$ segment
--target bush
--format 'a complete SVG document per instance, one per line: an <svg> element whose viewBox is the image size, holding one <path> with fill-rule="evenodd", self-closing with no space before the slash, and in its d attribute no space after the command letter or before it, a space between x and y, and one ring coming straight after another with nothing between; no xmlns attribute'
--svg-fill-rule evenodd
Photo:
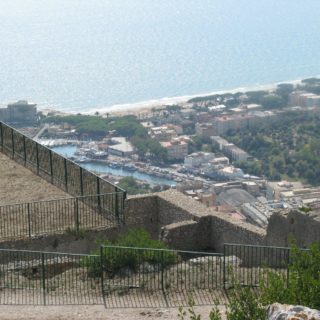
<svg viewBox="0 0 320 320"><path fill-rule="evenodd" d="M196 313L194 309L195 303L191 295L188 298L188 307L186 312L183 307L179 307L179 311L178 315L178 319L185 320L187 316L191 320L201 320L201 316ZM221 313L218 307L219 302L218 300L214 300L214 306L209 315L209 320L221 320L222 318Z"/></svg>
<svg viewBox="0 0 320 320"><path fill-rule="evenodd" d="M304 249L300 249L294 244L291 249L289 272L289 278L285 275L276 273L272 271L267 272L267 279L260 283L260 290L257 295L250 287L242 287L237 281L234 275L233 280L234 289L227 292L229 297L229 302L227 306L227 320L263 320L267 319L266 306L276 302L283 304L301 305L315 309L320 309L320 241L311 245L308 250ZM188 317L192 320L199 320L202 318L195 313L193 299L189 299L187 312L183 308L179 308L179 319L185 319ZM209 317L210 320L221 320L221 315L217 307L218 302L216 302Z"/></svg>
<svg viewBox="0 0 320 320"><path fill-rule="evenodd" d="M300 249L295 245L292 246L290 259L291 261L289 268L289 276L288 281L282 277L271 272L268 273L269 283L261 283L262 293L262 302L265 304L276 302L288 304L297 304L306 306L310 308L320 309L320 241L311 245L308 250Z"/></svg>
<svg viewBox="0 0 320 320"><path fill-rule="evenodd" d="M229 299L229 303L227 307L227 320L242 320L246 319L255 320L266 320L266 311L260 302L259 297L253 292L251 288L246 287L242 287L238 284L236 284L234 289L230 291Z"/></svg>
<svg viewBox="0 0 320 320"><path fill-rule="evenodd" d="M102 248L103 256L93 260L85 258L83 262L88 269L89 276L97 277L101 276L101 272L102 268L111 278L117 274L123 269L127 268L134 272L137 271L138 267L144 263L148 263L153 265L157 265L158 270L166 267L176 262L178 257L174 251L167 251L162 249L168 249L167 245L158 240L153 240L148 232L143 229L132 229L125 235L121 235L112 242L108 240L97 242L101 246L105 246ZM100 247L90 253L93 255L100 255ZM149 250L144 248L157 249L159 250Z"/></svg>

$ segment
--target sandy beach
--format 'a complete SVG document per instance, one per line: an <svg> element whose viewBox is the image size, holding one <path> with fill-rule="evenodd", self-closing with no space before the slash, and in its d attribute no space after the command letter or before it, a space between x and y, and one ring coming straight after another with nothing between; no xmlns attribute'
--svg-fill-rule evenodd
<svg viewBox="0 0 320 320"><path fill-rule="evenodd" d="M279 84L283 83L287 83L291 84L296 85L300 84L303 79L298 79L294 80L291 80L268 84L257 85L245 87L240 87L236 88L197 94L193 95L189 95L174 97L166 97L159 99L144 101L135 103L119 104L109 106L90 108L86 111L80 113L87 115L93 115L97 112L101 115L105 116L108 115L115 115L120 116L132 114L134 115L145 114L150 113L151 109L155 108L159 108L165 105L170 105L175 104L182 105L187 103L189 99L200 97L204 97L212 95L223 94L229 93L234 94L239 92L243 92L265 90L274 90ZM54 108L42 108L39 104L38 109L46 114L46 113L51 112L55 114L60 115L76 114L76 112L69 112L57 110L53 107Z"/></svg>
<svg viewBox="0 0 320 320"><path fill-rule="evenodd" d="M216 91L205 93L167 98L167 97L161 99L155 100L151 100L142 102L134 103L113 105L113 106L98 108L100 109L95 108L83 113L84 114L93 114L98 111L102 115L109 113L110 114L120 115L131 114L148 113L153 108L158 108L164 105L181 104L187 103L190 99L200 97L204 97L212 95L223 94L229 93L234 94L240 92L256 91L265 90L272 90L276 88L278 84L285 83L289 83L295 85L300 84L303 79L296 79L298 80L293 80L269 84L258 85L254 86L242 87L231 89Z"/></svg>

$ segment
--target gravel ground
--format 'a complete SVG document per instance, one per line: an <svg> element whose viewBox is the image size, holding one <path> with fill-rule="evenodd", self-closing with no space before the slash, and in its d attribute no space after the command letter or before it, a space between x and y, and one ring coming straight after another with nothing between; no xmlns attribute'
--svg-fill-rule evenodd
<svg viewBox="0 0 320 320"><path fill-rule="evenodd" d="M44 200L59 199L69 197L71 196L60 189L52 185L36 175L21 165L12 160L4 154L0 152L0 205L11 204Z"/></svg>
<svg viewBox="0 0 320 320"><path fill-rule="evenodd" d="M31 306L0 306L0 319L6 319L11 320L16 319L41 320L58 319L62 320L85 319L102 319L113 320L122 319L131 320L146 319L150 320L163 319L171 319L173 320L178 319L178 308L161 308L139 309L107 309L103 306L95 306L59 306L55 307ZM203 320L209 319L208 315L209 315L211 308L210 306L204 306L200 307L194 307L197 313L201 314ZM221 306L222 313L225 307Z"/></svg>

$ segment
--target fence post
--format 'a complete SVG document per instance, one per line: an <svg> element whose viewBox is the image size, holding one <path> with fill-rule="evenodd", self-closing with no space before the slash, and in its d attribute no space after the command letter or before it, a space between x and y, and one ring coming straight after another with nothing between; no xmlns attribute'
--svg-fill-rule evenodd
<svg viewBox="0 0 320 320"><path fill-rule="evenodd" d="M14 132L12 127L11 131L11 135L12 145L12 159L14 159Z"/></svg>
<svg viewBox="0 0 320 320"><path fill-rule="evenodd" d="M64 165L65 181L65 191L68 192L68 183L67 168L67 160L68 159L64 158Z"/></svg>
<svg viewBox="0 0 320 320"><path fill-rule="evenodd" d="M49 150L49 156L50 168L50 172L51 182L53 185L53 167L52 154L52 150Z"/></svg>
<svg viewBox="0 0 320 320"><path fill-rule="evenodd" d="M97 189L97 196L98 194L97 200L99 213L101 213L101 205L100 190L100 179L97 175L96 179Z"/></svg>
<svg viewBox="0 0 320 320"><path fill-rule="evenodd" d="M164 277L164 252L165 251L161 250L161 289L163 293L164 295L165 293Z"/></svg>
<svg viewBox="0 0 320 320"><path fill-rule="evenodd" d="M79 207L78 198L75 198L74 205L74 213L75 225L76 231L79 231Z"/></svg>
<svg viewBox="0 0 320 320"><path fill-rule="evenodd" d="M43 300L45 306L46 304L46 294L45 289L46 291L45 278L45 264L44 253L41 253L41 257L42 271L42 282L43 296Z"/></svg>
<svg viewBox="0 0 320 320"><path fill-rule="evenodd" d="M223 289L226 289L226 260L225 262L226 254L226 244L224 244L223 257Z"/></svg>
<svg viewBox="0 0 320 320"><path fill-rule="evenodd" d="M39 174L39 156L38 143L36 143L36 157L37 171L38 176Z"/></svg>
<svg viewBox="0 0 320 320"><path fill-rule="evenodd" d="M83 195L83 169L80 165L80 193L82 197Z"/></svg>
<svg viewBox="0 0 320 320"><path fill-rule="evenodd" d="M100 266L101 282L101 286L102 298L104 298L104 277L103 272L104 270L103 265L104 261L103 252L103 248L104 247L100 246Z"/></svg>
<svg viewBox="0 0 320 320"><path fill-rule="evenodd" d="M289 288L289 284L291 283L289 283L290 269L290 263L291 249L288 249L288 253L287 268L287 288Z"/></svg>
<svg viewBox="0 0 320 320"><path fill-rule="evenodd" d="M30 239L31 237L31 223L30 208L30 203L28 203L27 205L27 209L28 225L28 233Z"/></svg>
<svg viewBox="0 0 320 320"><path fill-rule="evenodd" d="M26 138L27 137L23 136L23 145L24 159L24 164L26 165L27 160L26 145Z"/></svg>
<svg viewBox="0 0 320 320"><path fill-rule="evenodd" d="M119 214L118 199L118 193L116 189L115 194L115 213L117 224L120 225L120 218Z"/></svg>
<svg viewBox="0 0 320 320"><path fill-rule="evenodd" d="M0 132L1 146L2 151L3 149L4 142L3 139L3 124L4 123L0 122Z"/></svg>

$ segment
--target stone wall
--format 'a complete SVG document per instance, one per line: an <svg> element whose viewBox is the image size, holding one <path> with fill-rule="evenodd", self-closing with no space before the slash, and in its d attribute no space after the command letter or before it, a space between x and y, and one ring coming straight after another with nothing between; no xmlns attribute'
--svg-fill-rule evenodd
<svg viewBox="0 0 320 320"><path fill-rule="evenodd" d="M35 251L58 252L66 253L85 254L90 253L94 249L98 247L96 241L100 239L111 239L115 237L120 231L116 228L109 228L111 229L100 231L95 230L76 233L68 233L51 235L47 235L41 236L34 238L30 238L15 240L10 240L1 242L1 249L7 249L28 250Z"/></svg>
<svg viewBox="0 0 320 320"><path fill-rule="evenodd" d="M223 252L223 243L264 244L265 231L248 223L234 220L227 215L206 207L202 204L174 190L169 190L158 195L159 199L159 221L162 227L161 238L173 247L178 249L189 250L203 250L209 248L217 252Z"/></svg>
<svg viewBox="0 0 320 320"><path fill-rule="evenodd" d="M290 241L290 237L295 239L299 247L306 247L312 243L316 241L320 241L320 215L314 212L305 213L298 210L281 210L272 215L269 221L267 232L266 240L265 241L267 245L287 246Z"/></svg>
<svg viewBox="0 0 320 320"><path fill-rule="evenodd" d="M153 237L157 238L159 234L160 230L159 213L159 198L154 194L152 195L143 195L135 196L131 197L126 200L125 211L126 228L145 228L150 232Z"/></svg>
<svg viewBox="0 0 320 320"><path fill-rule="evenodd" d="M167 243L171 247L180 250L187 250L194 251L203 249L207 247L208 245L206 241L204 242L199 236L200 223L192 220L185 220L185 221L173 223L166 226L162 228L161 233L161 239Z"/></svg>

